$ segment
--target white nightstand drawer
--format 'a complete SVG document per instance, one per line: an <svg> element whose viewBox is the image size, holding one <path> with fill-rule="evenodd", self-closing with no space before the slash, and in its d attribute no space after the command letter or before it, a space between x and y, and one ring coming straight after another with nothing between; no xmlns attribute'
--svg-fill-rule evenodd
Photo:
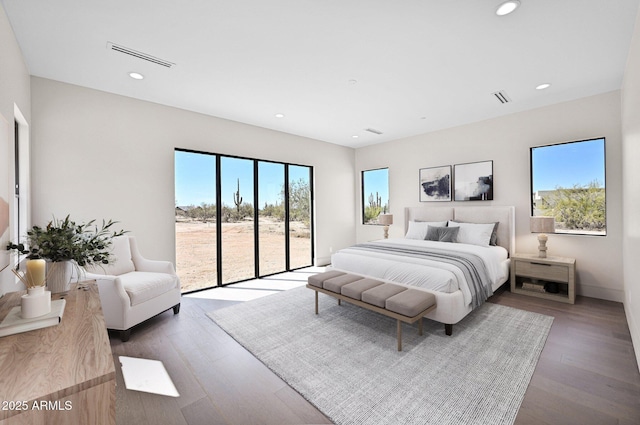
<svg viewBox="0 0 640 425"><path fill-rule="evenodd" d="M561 282L569 282L569 271L568 267L559 265L547 264L540 262L539 263L527 261L521 261L515 260L515 275L528 276L540 279Z"/></svg>

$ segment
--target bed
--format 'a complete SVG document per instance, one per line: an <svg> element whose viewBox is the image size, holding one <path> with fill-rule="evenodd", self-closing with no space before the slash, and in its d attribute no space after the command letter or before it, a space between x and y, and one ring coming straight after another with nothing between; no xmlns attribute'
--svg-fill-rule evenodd
<svg viewBox="0 0 640 425"><path fill-rule="evenodd" d="M476 207L415 207L405 208L404 232L405 237L368 242L343 249L333 254L331 264L332 269L416 288L433 293L436 297L437 308L424 317L444 323L447 334L451 334L452 326L485 301L494 291L508 280L509 274L510 255L515 249L515 208L511 206L480 206ZM456 232L456 237L466 243L441 242L451 236L451 232ZM443 224L460 228L456 230L442 230ZM485 246L486 236L494 245ZM428 231L430 240L424 240Z"/></svg>

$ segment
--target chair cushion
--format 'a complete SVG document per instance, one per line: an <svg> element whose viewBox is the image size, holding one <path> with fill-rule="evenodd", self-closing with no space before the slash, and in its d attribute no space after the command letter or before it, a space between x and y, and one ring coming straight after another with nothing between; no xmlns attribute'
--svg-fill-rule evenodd
<svg viewBox="0 0 640 425"><path fill-rule="evenodd" d="M124 288L130 299L130 305L133 306L143 303L176 288L178 284L178 277L170 274L149 272L140 272L134 271L119 276Z"/></svg>
<svg viewBox="0 0 640 425"><path fill-rule="evenodd" d="M87 272L105 275L113 275L117 276L134 271L135 267L132 258L129 240L129 237L125 235L113 238L111 248L111 262L108 264L93 265L87 266L85 268Z"/></svg>

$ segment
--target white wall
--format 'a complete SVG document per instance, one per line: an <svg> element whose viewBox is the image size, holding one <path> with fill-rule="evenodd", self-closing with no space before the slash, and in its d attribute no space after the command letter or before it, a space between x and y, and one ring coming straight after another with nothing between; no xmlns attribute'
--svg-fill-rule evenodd
<svg viewBox="0 0 640 425"><path fill-rule="evenodd" d="M14 113L16 106L20 111L28 124L31 120L30 89L29 73L7 17L4 10L0 4L0 116L9 123L9 133L6 138L9 142L8 157L0 156L0 172L8 174L11 188L14 183L14 166L13 162L14 152L13 144L14 136ZM15 284L15 278L8 266L0 274L0 295L22 288ZM10 211L11 222L15 221L15 212L12 205ZM9 236L10 240L16 240L12 225ZM4 246L0 246L0 255L5 255Z"/></svg>
<svg viewBox="0 0 640 425"><path fill-rule="evenodd" d="M139 240L141 252L149 258L175 260L174 204L174 147L224 154L309 165L314 167L316 230L316 264L328 263L330 249L351 245L355 241L354 202L354 150L349 148L125 97L40 78L31 77L33 122L32 127L34 145L32 182L34 223L44 224L54 215L59 218L69 214L78 221L103 218L120 221L122 227L131 231Z"/></svg>
<svg viewBox="0 0 640 425"><path fill-rule="evenodd" d="M390 237L401 237L403 232L403 207L424 205L445 206L453 203L419 203L418 177L420 168L489 160L493 160L494 174L494 201L480 202L453 202L460 205L514 205L516 209L516 246L518 252L533 253L537 251L537 237L529 232L530 197L529 147L606 136L607 237L552 234L548 240L549 255L573 257L577 260L577 290L579 294L617 301L623 301L621 246L622 242L622 200L620 91L600 95L538 109L359 149L356 152L356 190L358 194L356 220L360 224L360 171L388 166L390 185L390 212L395 216L390 231ZM363 241L381 236L382 228L357 224L357 241Z"/></svg>
<svg viewBox="0 0 640 425"><path fill-rule="evenodd" d="M623 188L623 221L624 225L623 242L623 253L625 296L625 310L634 345L636 356L640 365L640 217L640 67L640 12L637 18L623 83L622 92L622 110Z"/></svg>

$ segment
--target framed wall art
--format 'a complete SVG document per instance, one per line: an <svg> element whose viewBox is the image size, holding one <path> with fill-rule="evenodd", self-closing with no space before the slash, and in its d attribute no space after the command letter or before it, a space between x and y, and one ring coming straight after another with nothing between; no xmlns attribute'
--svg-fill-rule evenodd
<svg viewBox="0 0 640 425"><path fill-rule="evenodd" d="M420 202L441 201L451 201L451 165L446 166L419 169Z"/></svg>
<svg viewBox="0 0 640 425"><path fill-rule="evenodd" d="M455 201L472 201L493 200L493 161L485 161L472 163L458 164L454 165L454 179L455 193L454 197Z"/></svg>

